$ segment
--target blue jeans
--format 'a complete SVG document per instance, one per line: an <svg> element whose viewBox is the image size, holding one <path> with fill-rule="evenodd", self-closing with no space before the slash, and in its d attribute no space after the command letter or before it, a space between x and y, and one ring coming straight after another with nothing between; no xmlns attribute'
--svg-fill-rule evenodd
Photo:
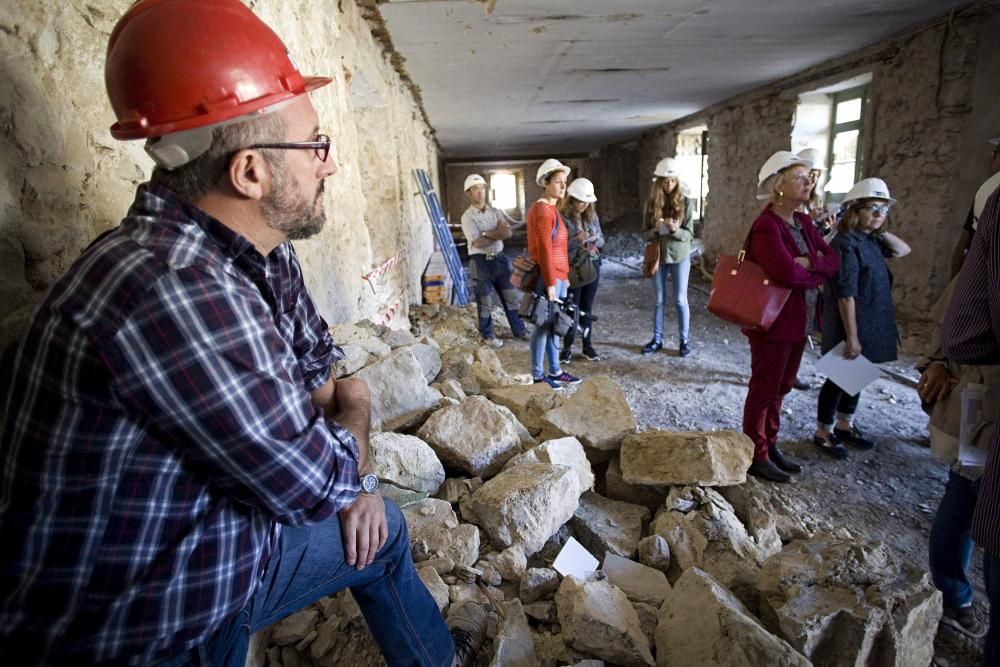
<svg viewBox="0 0 1000 667"><path fill-rule="evenodd" d="M412 561L406 524L398 507L387 499L388 540L372 564L359 571L345 562L339 517L334 516L316 525L294 528L282 526L279 543L268 564L260 589L238 615L218 629L209 641L183 656L161 663L156 667L244 667L250 635L303 608L318 599L349 587L388 665L449 666L454 656L453 641L436 604L417 575Z"/></svg>
<svg viewBox="0 0 1000 667"><path fill-rule="evenodd" d="M689 343L689 331L690 313L687 296L690 268L690 257L681 262L661 264L653 280L656 291L656 305L653 318L653 337L656 342L662 342L663 336L663 327L667 290L667 279L671 279L673 288L672 298L677 310L680 343Z"/></svg>
<svg viewBox="0 0 1000 667"><path fill-rule="evenodd" d="M549 375L558 376L562 373L559 361L560 342L558 337L554 336L549 327L541 327L535 326L530 339L531 365L532 377L536 379L543 376L543 359L546 355L548 359ZM567 296L569 280L556 280L556 297L562 299ZM536 290L541 289L543 294L545 288L543 284ZM541 278L538 283L542 283Z"/></svg>
<svg viewBox="0 0 1000 667"><path fill-rule="evenodd" d="M495 290L505 311L514 337L520 337L527 328L517 312L521 292L514 288L510 280L512 266L509 259L501 253L490 259L483 253L470 254L470 263L472 270L477 307L479 335L486 339L494 337L492 318L492 296Z"/></svg>
<svg viewBox="0 0 1000 667"><path fill-rule="evenodd" d="M935 586L942 592L944 605L953 608L965 607L973 602L973 590L967 575L973 553L973 542L969 534L979 488L979 482L970 480L950 470L945 490L932 524L929 540L929 568Z"/></svg>

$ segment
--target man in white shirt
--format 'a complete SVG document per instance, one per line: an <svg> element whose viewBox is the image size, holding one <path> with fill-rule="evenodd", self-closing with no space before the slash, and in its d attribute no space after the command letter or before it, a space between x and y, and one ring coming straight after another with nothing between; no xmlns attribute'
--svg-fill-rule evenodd
<svg viewBox="0 0 1000 667"><path fill-rule="evenodd" d="M503 344L494 334L491 314L492 308L492 293L496 292L505 311L515 338L526 338L526 328L517 311L520 293L510 282L511 268L510 260L503 254L503 241L511 236L511 222L504 212L486 203L486 181L479 174L472 174L466 178L464 185L466 194L470 201L470 206L463 214L461 220L462 231L468 243L471 276L474 282L478 316L478 329L483 342L493 348L500 348Z"/></svg>

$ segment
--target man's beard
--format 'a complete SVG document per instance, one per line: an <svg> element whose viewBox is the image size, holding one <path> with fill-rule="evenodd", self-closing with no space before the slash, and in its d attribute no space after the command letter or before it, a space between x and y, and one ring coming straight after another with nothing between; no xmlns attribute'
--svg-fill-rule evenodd
<svg viewBox="0 0 1000 667"><path fill-rule="evenodd" d="M283 232L289 240L299 240L312 237L321 231L326 221L325 212L321 206L317 213L317 205L324 189L324 181L320 182L313 200L309 202L303 197L297 195L297 190L282 163L272 162L272 191L261 200L262 214L266 223L273 229Z"/></svg>

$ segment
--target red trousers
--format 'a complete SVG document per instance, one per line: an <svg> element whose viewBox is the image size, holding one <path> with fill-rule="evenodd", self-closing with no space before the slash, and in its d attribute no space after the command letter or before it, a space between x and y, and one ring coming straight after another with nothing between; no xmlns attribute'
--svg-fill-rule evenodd
<svg viewBox="0 0 1000 667"><path fill-rule="evenodd" d="M744 410L743 431L755 444L754 462L768 460L768 447L776 442L780 425L780 414L783 397L793 388L805 345L805 339L794 343L774 342L755 336L748 336L751 353L751 375Z"/></svg>

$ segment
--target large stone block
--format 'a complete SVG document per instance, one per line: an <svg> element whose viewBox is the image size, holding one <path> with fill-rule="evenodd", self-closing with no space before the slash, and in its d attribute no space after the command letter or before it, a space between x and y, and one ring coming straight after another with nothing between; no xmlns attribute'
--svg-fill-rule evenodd
<svg viewBox="0 0 1000 667"><path fill-rule="evenodd" d="M608 552L604 560L602 568L610 582L625 593L630 600L636 603L645 603L658 607L670 591L670 585L664 573L660 571Z"/></svg>
<svg viewBox="0 0 1000 667"><path fill-rule="evenodd" d="M576 471L566 466L547 464L523 464L506 470L487 482L466 500L479 526L483 528L495 547L502 550L514 545L521 545L526 555L536 553L555 532L571 518L577 508L581 491Z"/></svg>
<svg viewBox="0 0 1000 667"><path fill-rule="evenodd" d="M533 435L537 436L543 429L542 418L546 412L564 403L565 398L556 393L550 386L544 383L523 386L505 387L490 389L486 393L490 400L511 410L518 419Z"/></svg>
<svg viewBox="0 0 1000 667"><path fill-rule="evenodd" d="M372 422L373 429L387 431L400 430L416 424L435 408L442 396L428 386L422 367L414 355L406 348L400 348L357 372L354 376L366 380L371 392Z"/></svg>
<svg viewBox="0 0 1000 667"><path fill-rule="evenodd" d="M568 397L564 404L546 412L541 421L546 430L552 430L564 436L574 436L588 448L606 453L616 450L626 436L635 432L637 426L634 414L619 385L606 376L597 376L583 381L575 393Z"/></svg>
<svg viewBox="0 0 1000 667"><path fill-rule="evenodd" d="M456 563L472 566L479 558L480 537L478 529L473 525L465 523L460 524L451 504L446 501L430 498L421 502L406 506L402 511L409 532L411 544L421 543L429 556L440 555Z"/></svg>
<svg viewBox="0 0 1000 667"><path fill-rule="evenodd" d="M644 523L649 521L650 515L647 508L609 499L592 492L586 492L581 496L579 505L571 521L571 527L579 542L599 559L603 559L606 552L629 558L636 555Z"/></svg>
<svg viewBox="0 0 1000 667"><path fill-rule="evenodd" d="M421 439L413 436L389 432L373 433L370 440L371 455L375 473L380 479L400 487L435 495L445 479L445 470L431 447Z"/></svg>
<svg viewBox="0 0 1000 667"><path fill-rule="evenodd" d="M475 476L489 476L498 472L506 461L521 452L523 434L514 415L504 407L496 405L483 396L471 396L458 405L446 406L433 413L416 434L429 443L444 464Z"/></svg>
<svg viewBox="0 0 1000 667"><path fill-rule="evenodd" d="M721 667L757 667L762 665L788 667L807 667L812 663L786 642L767 631L736 597L705 572L693 567L685 572L667 595L661 608L656 633L657 664L661 667L701 667L705 665L717 665Z"/></svg>
<svg viewBox="0 0 1000 667"><path fill-rule="evenodd" d="M733 431L679 433L660 430L650 430L627 437L621 444L620 462L623 479L630 484L722 486L744 483L753 455L753 443L745 434Z"/></svg>
<svg viewBox="0 0 1000 667"><path fill-rule="evenodd" d="M636 611L624 593L606 580L582 580L571 576L564 579L555 597L559 620L563 631L563 638L567 645L616 665L639 666L654 664L648 640L644 634Z"/></svg>
<svg viewBox="0 0 1000 667"><path fill-rule="evenodd" d="M608 498L645 506L654 514L662 506L669 490L665 485L635 485L625 482L622 475L619 457L615 456L609 460L607 469L605 474L604 493Z"/></svg>
<svg viewBox="0 0 1000 667"><path fill-rule="evenodd" d="M589 490L593 488L594 478L591 466L582 445L576 438L568 437L548 441L510 459L505 466L505 468L526 463L549 463L569 466L575 470L578 476L582 489Z"/></svg>
<svg viewBox="0 0 1000 667"><path fill-rule="evenodd" d="M489 667L538 667L540 663L535 654L532 636L528 621L520 601L516 599L506 605L503 622L493 643L494 654Z"/></svg>

